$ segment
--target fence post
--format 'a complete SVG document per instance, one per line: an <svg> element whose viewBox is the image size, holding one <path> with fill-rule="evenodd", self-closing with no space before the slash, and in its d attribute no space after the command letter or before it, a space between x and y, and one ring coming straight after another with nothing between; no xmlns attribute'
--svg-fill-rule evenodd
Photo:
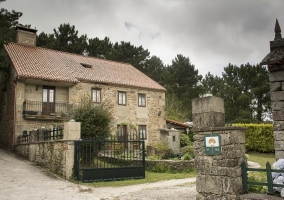
<svg viewBox="0 0 284 200"><path fill-rule="evenodd" d="M273 185L272 175L271 170L271 166L269 162L267 162L266 165L266 172L268 185L268 189L267 193L270 194L274 194Z"/></svg>
<svg viewBox="0 0 284 200"><path fill-rule="evenodd" d="M243 192L246 193L248 192L247 181L248 181L247 172L247 167L245 161L243 161L242 164L241 169L242 167L242 180L243 188Z"/></svg>

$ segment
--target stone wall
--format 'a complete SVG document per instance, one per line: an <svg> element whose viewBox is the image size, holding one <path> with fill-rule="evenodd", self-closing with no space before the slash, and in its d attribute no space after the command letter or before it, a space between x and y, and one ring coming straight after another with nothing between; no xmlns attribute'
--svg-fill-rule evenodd
<svg viewBox="0 0 284 200"><path fill-rule="evenodd" d="M16 145L15 150L16 148L16 153L21 155L32 162L38 165L48 168L52 172L61 176L69 180L72 176L72 170L74 163L74 141L67 141L61 140L63 141L40 142L37 142L29 144L20 144Z"/></svg>
<svg viewBox="0 0 284 200"><path fill-rule="evenodd" d="M282 71L274 71L270 72L269 77L270 84L270 88L271 104L273 116L274 126L274 135L275 155L276 159L284 158L284 148L283 150L284 144L284 70Z"/></svg>
<svg viewBox="0 0 284 200"><path fill-rule="evenodd" d="M45 167L52 171L52 172L57 174L67 179L71 179L73 170L74 162L74 140L80 139L80 126L81 126L80 122L64 122L64 133L63 140L46 141L38 142L33 142L21 144L16 144L15 149L16 153L23 156L32 162Z"/></svg>

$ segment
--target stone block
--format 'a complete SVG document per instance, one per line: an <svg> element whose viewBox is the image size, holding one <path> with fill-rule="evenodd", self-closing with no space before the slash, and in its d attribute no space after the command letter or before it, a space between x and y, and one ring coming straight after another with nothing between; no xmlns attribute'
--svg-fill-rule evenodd
<svg viewBox="0 0 284 200"><path fill-rule="evenodd" d="M283 110L281 111L274 111L272 112L273 116L273 120L276 121L284 121L284 111Z"/></svg>
<svg viewBox="0 0 284 200"><path fill-rule="evenodd" d="M284 69L283 71L279 71L271 72L269 75L269 81L272 82L283 81L284 79Z"/></svg>
<svg viewBox="0 0 284 200"><path fill-rule="evenodd" d="M65 122L64 125L64 134L63 139L66 140L79 140L81 137L81 122Z"/></svg>
<svg viewBox="0 0 284 200"><path fill-rule="evenodd" d="M271 101L273 102L282 101L284 100L284 91L278 91L276 92L270 92Z"/></svg>
<svg viewBox="0 0 284 200"><path fill-rule="evenodd" d="M282 86L281 82L274 82L270 83L270 92L281 91L282 89L283 91Z"/></svg>
<svg viewBox="0 0 284 200"><path fill-rule="evenodd" d="M200 175L196 177L196 188L197 192L201 192L215 194L222 194L223 185L222 185L224 177L220 176L201 175Z"/></svg>
<svg viewBox="0 0 284 200"><path fill-rule="evenodd" d="M271 102L271 105L272 111L283 111L284 109L284 101L277 101L275 102Z"/></svg>
<svg viewBox="0 0 284 200"><path fill-rule="evenodd" d="M277 141L284 141L284 130L282 131L274 131L274 140Z"/></svg>
<svg viewBox="0 0 284 200"><path fill-rule="evenodd" d="M224 113L216 112L203 112L205 113L200 113L192 114L192 118L194 126L194 128L214 127L221 127L225 126L225 115Z"/></svg>
<svg viewBox="0 0 284 200"><path fill-rule="evenodd" d="M284 141L274 141L275 151L279 151L280 149L280 151L284 149Z"/></svg>
<svg viewBox="0 0 284 200"><path fill-rule="evenodd" d="M284 121L274 121L273 125L274 131L279 131L284 130Z"/></svg>
<svg viewBox="0 0 284 200"><path fill-rule="evenodd" d="M224 101L222 98L211 96L212 97L208 97L193 99L192 102L192 114L208 112L210 112L225 113L224 106Z"/></svg>
<svg viewBox="0 0 284 200"><path fill-rule="evenodd" d="M276 160L281 159L283 159L284 157L284 150L283 149L281 150L275 150L275 156ZM272 162L271 164L273 164Z"/></svg>

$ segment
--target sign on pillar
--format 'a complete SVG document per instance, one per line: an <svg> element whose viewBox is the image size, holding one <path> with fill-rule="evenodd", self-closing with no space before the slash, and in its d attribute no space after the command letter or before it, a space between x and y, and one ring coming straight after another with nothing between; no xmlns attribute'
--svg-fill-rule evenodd
<svg viewBox="0 0 284 200"><path fill-rule="evenodd" d="M209 135L204 135L205 150L205 154L208 155L220 155L222 153L221 142L221 136L218 134L213 134Z"/></svg>

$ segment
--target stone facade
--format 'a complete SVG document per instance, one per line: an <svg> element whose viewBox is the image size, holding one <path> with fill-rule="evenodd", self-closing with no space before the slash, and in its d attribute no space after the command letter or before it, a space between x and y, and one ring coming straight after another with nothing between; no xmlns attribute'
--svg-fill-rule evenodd
<svg viewBox="0 0 284 200"><path fill-rule="evenodd" d="M160 129L166 127L166 122L164 117L165 113L165 92L135 88L88 83L81 82L75 85L65 85L62 83L38 81L36 80L27 82L21 81L15 83L11 77L9 84L9 88L6 93L6 104L2 103L1 128L1 133L4 137L1 137L1 143L11 148L16 144L18 136L20 136L24 130L30 131L42 127L50 128L54 125L62 125L65 119L60 116L61 113L55 110L55 116L42 117L40 111L36 116L27 118L23 114L23 101L33 101L42 102L43 90L44 85L51 85L55 86L55 103L79 104L82 96L86 95L91 96L92 88L101 88L102 101L106 102L110 107L111 112L114 118L112 131L112 135L116 133L117 127L120 123L132 124L138 127L138 125L146 125L147 129L147 138L146 143L156 142L160 141ZM118 105L118 91L124 91L127 95L127 106ZM138 93L146 94L146 107L138 107ZM15 116L14 113L14 104L9 102L13 102L15 97Z"/></svg>
<svg viewBox="0 0 284 200"><path fill-rule="evenodd" d="M14 74L13 70L9 71L11 72L1 72L0 75L0 80L1 84L0 97L0 145L4 147L5 148L12 150L13 149L14 141L14 116L15 112L14 107L15 100L14 102L15 93Z"/></svg>
<svg viewBox="0 0 284 200"><path fill-rule="evenodd" d="M245 137L244 128L232 127L224 127L224 105L222 99L214 97L204 97L206 98L194 99L192 103L193 117L193 124L199 124L199 127L193 129L194 137L195 170L197 174L196 187L198 194L196 198L198 200L214 200L224 199L229 200L238 199L243 192L242 187L242 174L241 165L244 160L245 162ZM205 147L205 136L209 136L213 134L218 134L221 139L220 144L217 148L221 149L221 154L209 154L205 152ZM199 119L205 119L203 121Z"/></svg>
<svg viewBox="0 0 284 200"><path fill-rule="evenodd" d="M281 35L281 30L278 22L276 19L275 30L275 37L273 41L270 41L270 53L262 60L261 65L268 65L269 75L270 89L271 105L273 117L274 131L274 135L275 155L276 159L284 158L284 39Z"/></svg>

